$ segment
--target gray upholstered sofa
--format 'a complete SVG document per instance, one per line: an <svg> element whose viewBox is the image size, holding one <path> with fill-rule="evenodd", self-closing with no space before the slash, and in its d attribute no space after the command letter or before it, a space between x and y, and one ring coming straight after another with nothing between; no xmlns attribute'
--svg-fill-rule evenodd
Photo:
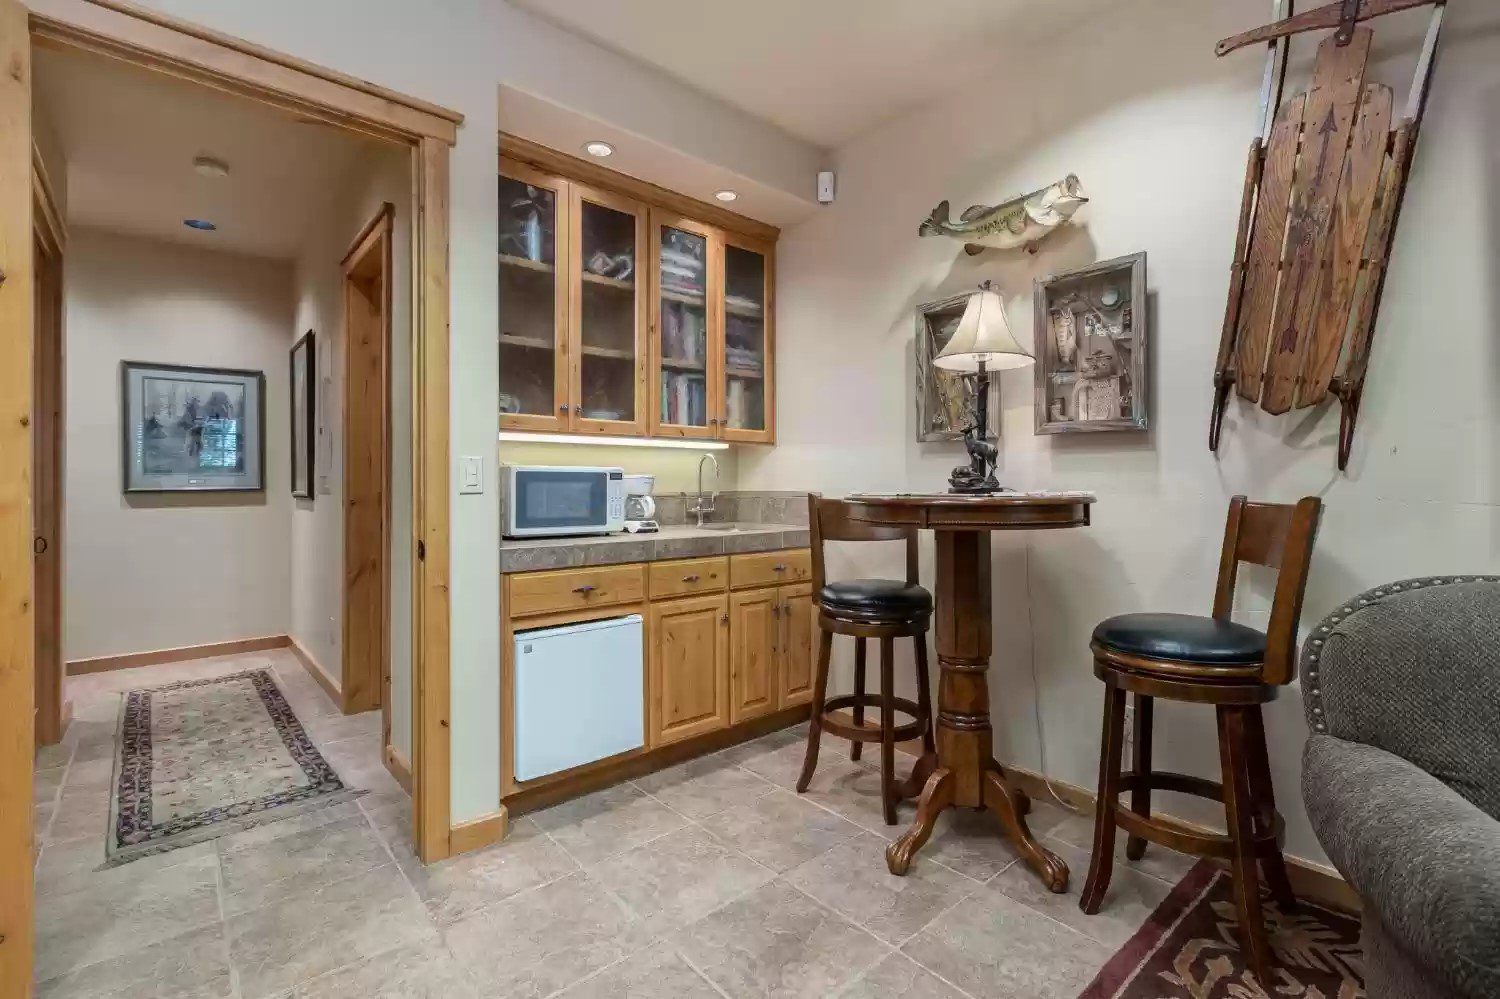
<svg viewBox="0 0 1500 999"><path fill-rule="evenodd" d="M1312 730L1303 758L1303 793L1314 828L1329 857L1365 901L1362 937L1370 999L1451 996L1500 998L1500 577L1455 576L1409 580L1372 589L1339 608L1310 633L1303 652L1301 674L1307 717Z"/></svg>

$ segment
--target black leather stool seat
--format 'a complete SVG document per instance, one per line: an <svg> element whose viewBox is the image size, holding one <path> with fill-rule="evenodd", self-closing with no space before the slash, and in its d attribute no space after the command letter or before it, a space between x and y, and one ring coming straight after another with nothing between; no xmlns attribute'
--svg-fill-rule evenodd
<svg viewBox="0 0 1500 999"><path fill-rule="evenodd" d="M824 586L819 594L819 603L827 611L836 615L852 616L873 620L904 620L930 613L933 607L933 597L924 587L902 581L885 579L857 579L830 583Z"/></svg>
<svg viewBox="0 0 1500 999"><path fill-rule="evenodd" d="M1239 624L1210 617L1165 613L1137 613L1112 617L1099 624L1093 632L1093 641L1109 650L1151 658L1208 665L1242 665L1258 663L1264 659L1267 637L1261 631Z"/></svg>

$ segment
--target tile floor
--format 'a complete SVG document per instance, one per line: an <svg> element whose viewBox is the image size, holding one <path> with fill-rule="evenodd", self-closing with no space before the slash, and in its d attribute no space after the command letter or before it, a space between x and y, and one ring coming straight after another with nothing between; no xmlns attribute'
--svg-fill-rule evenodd
<svg viewBox="0 0 1500 999"><path fill-rule="evenodd" d="M1075 997L1191 863L1154 849L1140 865L1119 865L1102 914L1088 918L1076 909L1092 824L1053 806L1036 803L1030 824L1074 869L1072 893L1049 895L979 814L949 812L905 879L884 870L883 845L901 831L881 822L876 771L829 741L812 788L801 797L790 790L801 764L803 729L786 731L517 819L505 844L426 868L415 862L406 828L410 801L379 763L379 712L343 717L290 654L277 651L70 679L75 719L64 744L40 753L36 775L38 996L269 999L536 997L750 997ZM270 668L315 741L347 782L370 792L358 800L99 873L117 712L122 690L255 667Z"/></svg>

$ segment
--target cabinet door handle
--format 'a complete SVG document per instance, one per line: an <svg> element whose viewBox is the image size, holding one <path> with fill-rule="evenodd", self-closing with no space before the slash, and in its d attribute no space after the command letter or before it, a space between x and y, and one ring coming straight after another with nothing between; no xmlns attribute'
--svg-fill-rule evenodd
<svg viewBox="0 0 1500 999"><path fill-rule="evenodd" d="M564 413L568 413L570 409L569 404L564 403L559 405L559 412Z"/></svg>
<svg viewBox="0 0 1500 999"><path fill-rule="evenodd" d="M700 580L700 576L697 574L690 574L682 578L683 583L695 583Z"/></svg>
<svg viewBox="0 0 1500 999"><path fill-rule="evenodd" d="M726 612L721 618L721 625L727 626L730 622L730 617Z"/></svg>
<svg viewBox="0 0 1500 999"><path fill-rule="evenodd" d="M787 571L788 567L786 564L777 564L773 566L773 572L783 572Z"/></svg>
<svg viewBox="0 0 1500 999"><path fill-rule="evenodd" d="M573 592L587 597L591 592L595 590L596 586L589 584L585 584L573 589Z"/></svg>

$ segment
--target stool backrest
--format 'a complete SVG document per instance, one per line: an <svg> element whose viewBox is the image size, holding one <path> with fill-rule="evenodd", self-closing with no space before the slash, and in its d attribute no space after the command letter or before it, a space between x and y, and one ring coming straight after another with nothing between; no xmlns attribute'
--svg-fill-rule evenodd
<svg viewBox="0 0 1500 999"><path fill-rule="evenodd" d="M825 584L824 541L883 541L904 540L906 544L906 582L914 584L918 583L918 561L917 528L911 527L872 524L851 519L852 504L839 499L824 499L821 494L810 493L808 498L810 542L813 576L814 599Z"/></svg>
<svg viewBox="0 0 1500 999"><path fill-rule="evenodd" d="M1293 505L1252 503L1242 495L1231 498L1213 608L1213 617L1227 620L1231 616L1239 563L1247 562L1276 569L1278 573L1267 632L1267 647L1262 680L1271 685L1285 685L1293 676L1297 633L1309 569L1311 553L1323 503L1316 497L1305 497Z"/></svg>

